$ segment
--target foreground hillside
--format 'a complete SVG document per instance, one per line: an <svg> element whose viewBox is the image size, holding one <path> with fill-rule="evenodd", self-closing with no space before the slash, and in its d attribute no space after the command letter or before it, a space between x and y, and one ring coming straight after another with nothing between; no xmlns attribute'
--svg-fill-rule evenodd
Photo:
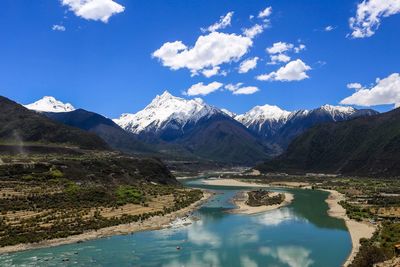
<svg viewBox="0 0 400 267"><path fill-rule="evenodd" d="M78 147L86 149L92 149L105 150L109 149L108 145L99 137L97 135L83 131L79 129L71 127L58 123L47 118L45 116L34 111L29 110L22 106L4 97L0 96L0 141L3 143L13 143L17 145L23 145L23 143L57 144L59 144Z"/></svg>
<svg viewBox="0 0 400 267"><path fill-rule="evenodd" d="M400 172L400 108L389 112L369 117L359 118L344 122L332 123L325 124L314 127L297 138L290 144L286 153L279 157L258 166L256 168L263 172L285 172L289 173L304 172L319 172L363 176L398 176Z"/></svg>
<svg viewBox="0 0 400 267"><path fill-rule="evenodd" d="M81 109L64 112L45 112L43 114L50 118L63 124L81 129L95 134L102 138L111 148L128 153L155 153L149 146L140 141L132 134L123 130L110 119L95 113Z"/></svg>
<svg viewBox="0 0 400 267"><path fill-rule="evenodd" d="M87 152L79 154L75 151L70 154L20 154L16 155L0 154L1 161L0 168L0 246L7 246L21 243L36 242L57 238L62 238L83 233L89 231L120 224L143 221L154 216L161 216L188 206L202 197L202 192L197 190L190 190L182 188L164 165L160 161L153 159L140 159L119 154L115 152Z"/></svg>

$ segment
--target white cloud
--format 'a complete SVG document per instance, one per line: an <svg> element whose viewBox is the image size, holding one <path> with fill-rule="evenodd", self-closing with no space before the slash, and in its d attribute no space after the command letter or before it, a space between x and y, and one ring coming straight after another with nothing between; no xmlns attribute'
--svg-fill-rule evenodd
<svg viewBox="0 0 400 267"><path fill-rule="evenodd" d="M247 28L243 30L243 34L247 37L251 38L251 39L260 34L264 31L264 27L258 24L255 24L255 25L249 28Z"/></svg>
<svg viewBox="0 0 400 267"><path fill-rule="evenodd" d="M299 46L295 47L294 48L295 53L297 53L301 52L301 51L306 49L306 46L303 44L299 44Z"/></svg>
<svg viewBox="0 0 400 267"><path fill-rule="evenodd" d="M221 16L219 21L210 26L206 28L204 28L200 29L204 32L208 32L206 31L213 32L222 29L223 29L231 25L231 20L234 13L234 12L230 11L232 12L228 12L225 16Z"/></svg>
<svg viewBox="0 0 400 267"><path fill-rule="evenodd" d="M274 65L280 62L285 62L283 63L289 62L291 58L288 56L284 54L278 54L274 55L270 55L271 62L270 62L267 64Z"/></svg>
<svg viewBox="0 0 400 267"><path fill-rule="evenodd" d="M267 64L274 65L280 63L285 63L290 61L291 57L286 54L287 53L291 51L294 51L295 53L299 53L307 47L303 44L299 44L298 46L294 46L293 44L284 42L276 42L270 47L266 48L266 52L270 54L270 58L271 60L272 61Z"/></svg>
<svg viewBox="0 0 400 267"><path fill-rule="evenodd" d="M243 83L239 83L235 84L227 84L224 88L232 92L232 94L237 95L246 95L253 94L259 91L259 88L254 86L248 86L242 87Z"/></svg>
<svg viewBox="0 0 400 267"><path fill-rule="evenodd" d="M349 25L352 31L351 36L354 38L363 38L372 36L379 27L382 18L390 16L395 14L400 13L400 0L365 0L357 5L357 9L355 17L351 17L349 20Z"/></svg>
<svg viewBox="0 0 400 267"><path fill-rule="evenodd" d="M95 21L99 20L105 23L107 23L109 19L112 15L120 13L124 11L125 7L119 4L112 0L61 0L62 6L68 6L70 10L78 16L88 20L95 20Z"/></svg>
<svg viewBox="0 0 400 267"><path fill-rule="evenodd" d="M348 85L347 83L347 88L352 89L358 90L362 88L362 85L359 83L349 83Z"/></svg>
<svg viewBox="0 0 400 267"><path fill-rule="evenodd" d="M208 78L218 74L220 69L220 67L216 66L213 67L209 69L205 69L201 71L203 72L201 72L204 76Z"/></svg>
<svg viewBox="0 0 400 267"><path fill-rule="evenodd" d="M244 83L239 83L235 84L228 84L225 86L225 90L226 89L230 91L233 92L239 89L243 84Z"/></svg>
<svg viewBox="0 0 400 267"><path fill-rule="evenodd" d="M293 49L294 45L290 43L280 42L275 42L272 47L267 48L266 51L270 54L274 54L283 53L289 50Z"/></svg>
<svg viewBox="0 0 400 267"><path fill-rule="evenodd" d="M218 82L213 82L206 85L201 82L191 86L184 94L191 96L202 95L207 95L217 90L223 86L223 84Z"/></svg>
<svg viewBox="0 0 400 267"><path fill-rule="evenodd" d="M268 7L263 10L259 12L258 17L259 18L265 18L269 17L272 13L272 7Z"/></svg>
<svg viewBox="0 0 400 267"><path fill-rule="evenodd" d="M253 69L256 68L257 64L259 58L257 57L253 57L255 58L250 58L243 61L241 63L239 67L239 73L247 73L248 71Z"/></svg>
<svg viewBox="0 0 400 267"><path fill-rule="evenodd" d="M324 31L329 32L335 29L334 27L335 26L329 25L325 27L324 30Z"/></svg>
<svg viewBox="0 0 400 267"><path fill-rule="evenodd" d="M284 66L280 68L275 72L272 72L268 74L265 74L257 76L256 79L262 81L299 81L304 79L309 78L306 72L306 71L311 70L311 67L305 64L302 60L298 59L288 63Z"/></svg>
<svg viewBox="0 0 400 267"><path fill-rule="evenodd" d="M339 103L343 104L365 106L373 106L377 105L394 104L396 108L400 106L400 73L394 73L383 79L376 79L376 83L373 87L369 88L355 88L356 92L350 96L344 99Z"/></svg>
<svg viewBox="0 0 400 267"><path fill-rule="evenodd" d="M233 92L234 95L248 95L253 94L259 91L259 88L254 86L248 86L246 87L242 87Z"/></svg>
<svg viewBox="0 0 400 267"><path fill-rule="evenodd" d="M280 54L285 53L291 51L295 51L293 52L298 53L305 49L307 47L303 44L299 44L296 48L293 44L284 42L276 42L270 47L266 48L266 52L270 54Z"/></svg>
<svg viewBox="0 0 400 267"><path fill-rule="evenodd" d="M53 25L52 28L53 31L64 31L67 29L62 25Z"/></svg>
<svg viewBox="0 0 400 267"><path fill-rule="evenodd" d="M228 63L233 61L237 61L248 52L253 43L251 38L245 36L233 34L229 34L217 32L213 32L206 35L200 36L193 47L188 47L180 41L168 42L164 44L152 54L152 56L159 59L163 65L173 70L177 70L183 68L187 68L194 74L205 69L211 69L224 63Z"/></svg>

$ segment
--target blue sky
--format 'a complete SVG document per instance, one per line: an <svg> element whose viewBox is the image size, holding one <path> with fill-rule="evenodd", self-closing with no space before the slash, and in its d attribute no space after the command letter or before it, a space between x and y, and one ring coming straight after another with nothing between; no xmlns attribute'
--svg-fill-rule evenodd
<svg viewBox="0 0 400 267"><path fill-rule="evenodd" d="M359 83L357 90L364 90L363 95L354 96L349 102L371 107L384 112L400 102L400 82L397 74L400 70L399 33L400 19L399 8L380 7L379 25L374 25L360 33L350 28L349 19L355 16L361 1L345 0L326 1L314 0L217 0L157 0L147 1L125 0L107 0L122 6L123 10L111 15L107 22L93 19L93 14L82 14L78 8L71 10L71 6L56 0L31 1L27 0L3 0L0 12L0 94L24 104L30 103L46 95L51 95L62 101L114 118L125 112L136 112L149 103L155 96L167 90L175 95L190 98L198 96L183 95L191 86L199 83L219 85L218 89L206 95L200 95L207 103L239 113L245 112L255 105L272 104L287 110L314 108L327 103L336 104L355 93L354 89L347 88L348 83ZM250 40L253 44L245 47L245 53L215 66L219 67L217 76L205 77L198 68L197 75L191 76L190 64L203 64L202 59L214 62L223 51L211 58L198 58L182 63L180 58L173 55L170 67L162 65L167 55L155 57L151 55L168 42L182 41L188 51L193 48L198 38L218 34L223 40L231 33L243 41ZM287 61L272 65L267 48L278 42L293 46L281 54L291 58ZM295 60L300 60L308 68L303 72L308 78L302 78L295 73L288 78L276 72ZM200 30L215 23L229 12L233 12L230 25L213 33ZM255 87L259 90L252 94L234 94L224 86L242 83L241 87ZM237 73L241 61L258 56L257 66L246 73ZM242 30L260 24L263 32L251 38L246 37ZM258 18L259 12L271 7L272 13L263 18ZM260 81L256 77L263 74L270 74L268 80ZM301 44L306 47L298 53L294 50ZM331 26L333 30L325 31L326 26ZM179 69L172 71L171 64ZM376 78L384 79L381 84ZM72 3L77 0L63 0ZM53 30L54 24L60 30ZM279 79L295 79L290 81Z"/></svg>

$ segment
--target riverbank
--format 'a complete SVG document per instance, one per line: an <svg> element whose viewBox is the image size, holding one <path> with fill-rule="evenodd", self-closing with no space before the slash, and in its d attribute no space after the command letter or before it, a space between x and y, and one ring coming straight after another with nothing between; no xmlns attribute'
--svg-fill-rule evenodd
<svg viewBox="0 0 400 267"><path fill-rule="evenodd" d="M179 218L191 216L190 214L215 194L211 192L204 190L202 199L201 199L187 207L163 216L158 216L152 217L142 222L133 222L128 224L124 224L103 228L96 231L88 231L88 232L63 238L53 239L35 243L20 244L12 246L0 247L0 254L47 247L51 247L68 244L84 242L85 241L107 237L117 235L124 235L142 231L157 230L170 227L172 222Z"/></svg>
<svg viewBox="0 0 400 267"><path fill-rule="evenodd" d="M294 197L293 194L289 193L284 193L285 197L285 199L282 203L274 205L264 205L255 207L247 205L246 202L248 199L248 191L242 191L244 192L240 192L233 198L232 202L237 208L234 209L230 211L231 213L240 214L255 214L268 211L274 210L280 208L289 204L293 201ZM275 196L279 194L278 192L273 192L272 194L271 192L271 197Z"/></svg>
<svg viewBox="0 0 400 267"><path fill-rule="evenodd" d="M202 181L202 184L216 186L221 186L240 187L268 187L270 186L266 184L262 184L254 182L247 182L235 179L216 178L214 179L206 179Z"/></svg>
<svg viewBox="0 0 400 267"><path fill-rule="evenodd" d="M350 234L352 243L352 248L351 252L342 266L348 266L353 260L357 254L360 248L360 238L371 238L376 229L376 226L365 222L359 222L352 220L346 216L346 211L339 203L340 201L345 200L345 196L342 194L334 190L322 190L331 193L326 200L328 204L329 208L328 214L333 217L339 218L344 220ZM254 182L246 182L234 179L208 179L203 181L203 184L220 186L245 187L267 187L276 186L292 188L301 188L305 189L312 188L310 184L303 182L276 182L272 184L261 184ZM247 194L242 194L235 197L233 201L238 208L231 211L235 213L252 214L280 208L280 204L275 207L271 206L257 207L251 207L245 204ZM284 197L289 199L291 198L286 196Z"/></svg>
<svg viewBox="0 0 400 267"><path fill-rule="evenodd" d="M329 207L328 214L333 217L345 220L345 222L351 237L352 243L352 250L350 254L342 266L348 266L354 259L358 252L360 248L360 239L363 238L367 238L367 239L371 238L376 229L376 227L371 224L364 222L358 222L347 217L346 211L339 203L340 201L345 200L345 196L342 194L334 190L323 190L330 193L330 194L326 201Z"/></svg>

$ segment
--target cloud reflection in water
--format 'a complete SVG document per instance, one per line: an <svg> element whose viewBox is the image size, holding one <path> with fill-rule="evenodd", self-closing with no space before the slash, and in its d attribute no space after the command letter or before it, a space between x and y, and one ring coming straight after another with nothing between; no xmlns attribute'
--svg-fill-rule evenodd
<svg viewBox="0 0 400 267"><path fill-rule="evenodd" d="M267 256L270 256L278 260L282 263L289 265L291 267L307 267L313 264L314 262L310 257L311 251L305 248L298 246L280 246L275 248L273 247L261 247L259 250L260 254Z"/></svg>

